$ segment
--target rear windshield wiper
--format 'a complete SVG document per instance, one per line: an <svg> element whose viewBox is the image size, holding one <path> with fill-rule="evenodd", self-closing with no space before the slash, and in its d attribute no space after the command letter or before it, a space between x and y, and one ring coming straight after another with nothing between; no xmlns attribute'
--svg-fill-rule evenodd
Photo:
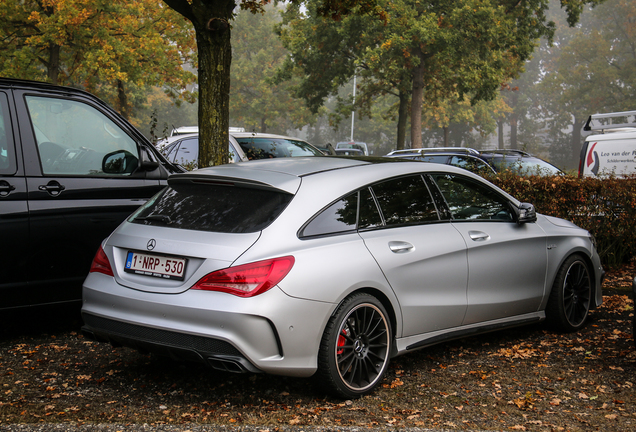
<svg viewBox="0 0 636 432"><path fill-rule="evenodd" d="M167 225L173 224L172 223L172 221L170 217L166 215L153 214L151 215L140 217L136 217L135 220L142 221L156 221L161 222Z"/></svg>

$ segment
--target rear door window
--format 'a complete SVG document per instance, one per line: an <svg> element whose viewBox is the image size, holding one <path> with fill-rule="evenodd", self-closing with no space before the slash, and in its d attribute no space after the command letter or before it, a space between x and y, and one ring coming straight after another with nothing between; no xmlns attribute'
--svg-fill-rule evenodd
<svg viewBox="0 0 636 432"><path fill-rule="evenodd" d="M429 191L423 179L420 175L416 175L389 180L372 186L372 190L377 201L386 226L398 226L419 224L429 222L435 222L439 220L437 209Z"/></svg>

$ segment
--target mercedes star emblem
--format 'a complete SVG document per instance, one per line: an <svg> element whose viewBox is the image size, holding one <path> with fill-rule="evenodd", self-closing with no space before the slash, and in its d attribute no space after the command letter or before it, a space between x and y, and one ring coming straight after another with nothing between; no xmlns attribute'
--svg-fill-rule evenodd
<svg viewBox="0 0 636 432"><path fill-rule="evenodd" d="M147 249L149 250L153 250L155 248L156 244L156 240L154 239L150 239L147 244Z"/></svg>

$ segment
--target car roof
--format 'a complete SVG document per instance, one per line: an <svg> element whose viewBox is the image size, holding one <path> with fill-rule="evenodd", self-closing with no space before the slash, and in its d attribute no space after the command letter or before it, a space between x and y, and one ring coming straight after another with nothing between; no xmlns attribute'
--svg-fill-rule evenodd
<svg viewBox="0 0 636 432"><path fill-rule="evenodd" d="M333 176L331 180L343 182L347 179L353 179L363 185L365 181L372 182L377 181L383 177L389 177L428 172L441 172L459 174L475 179L481 182L486 182L484 179L466 170L445 164L427 163L396 158L386 158L358 156L350 157L314 156L310 157L279 158L250 161L199 169L187 173L171 175L168 183L177 182L182 180L212 182L235 182L282 190L293 194L298 190L303 177L320 175ZM490 185L515 202L516 199L494 185Z"/></svg>
<svg viewBox="0 0 636 432"><path fill-rule="evenodd" d="M284 139L291 140L307 142L305 140L295 137L281 135L275 134L264 133L252 132L229 132L235 138L252 138L250 137L257 138Z"/></svg>

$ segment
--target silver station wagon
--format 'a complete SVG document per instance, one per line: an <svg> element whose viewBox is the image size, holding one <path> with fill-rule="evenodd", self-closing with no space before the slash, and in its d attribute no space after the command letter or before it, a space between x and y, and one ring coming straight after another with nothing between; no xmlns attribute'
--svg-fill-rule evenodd
<svg viewBox="0 0 636 432"><path fill-rule="evenodd" d="M335 395L349 398L367 394L380 383L392 357L454 338L546 320L559 331L575 331L584 325L589 310L602 304L601 281L604 273L591 234L567 221L537 214L532 205L517 200L475 174L452 166L391 159L309 157L265 160L219 166L171 176L167 188L155 196L118 227L98 251L83 289L84 333L93 339L188 360L202 361L217 369L235 372L261 372L301 377L315 376Z"/></svg>

